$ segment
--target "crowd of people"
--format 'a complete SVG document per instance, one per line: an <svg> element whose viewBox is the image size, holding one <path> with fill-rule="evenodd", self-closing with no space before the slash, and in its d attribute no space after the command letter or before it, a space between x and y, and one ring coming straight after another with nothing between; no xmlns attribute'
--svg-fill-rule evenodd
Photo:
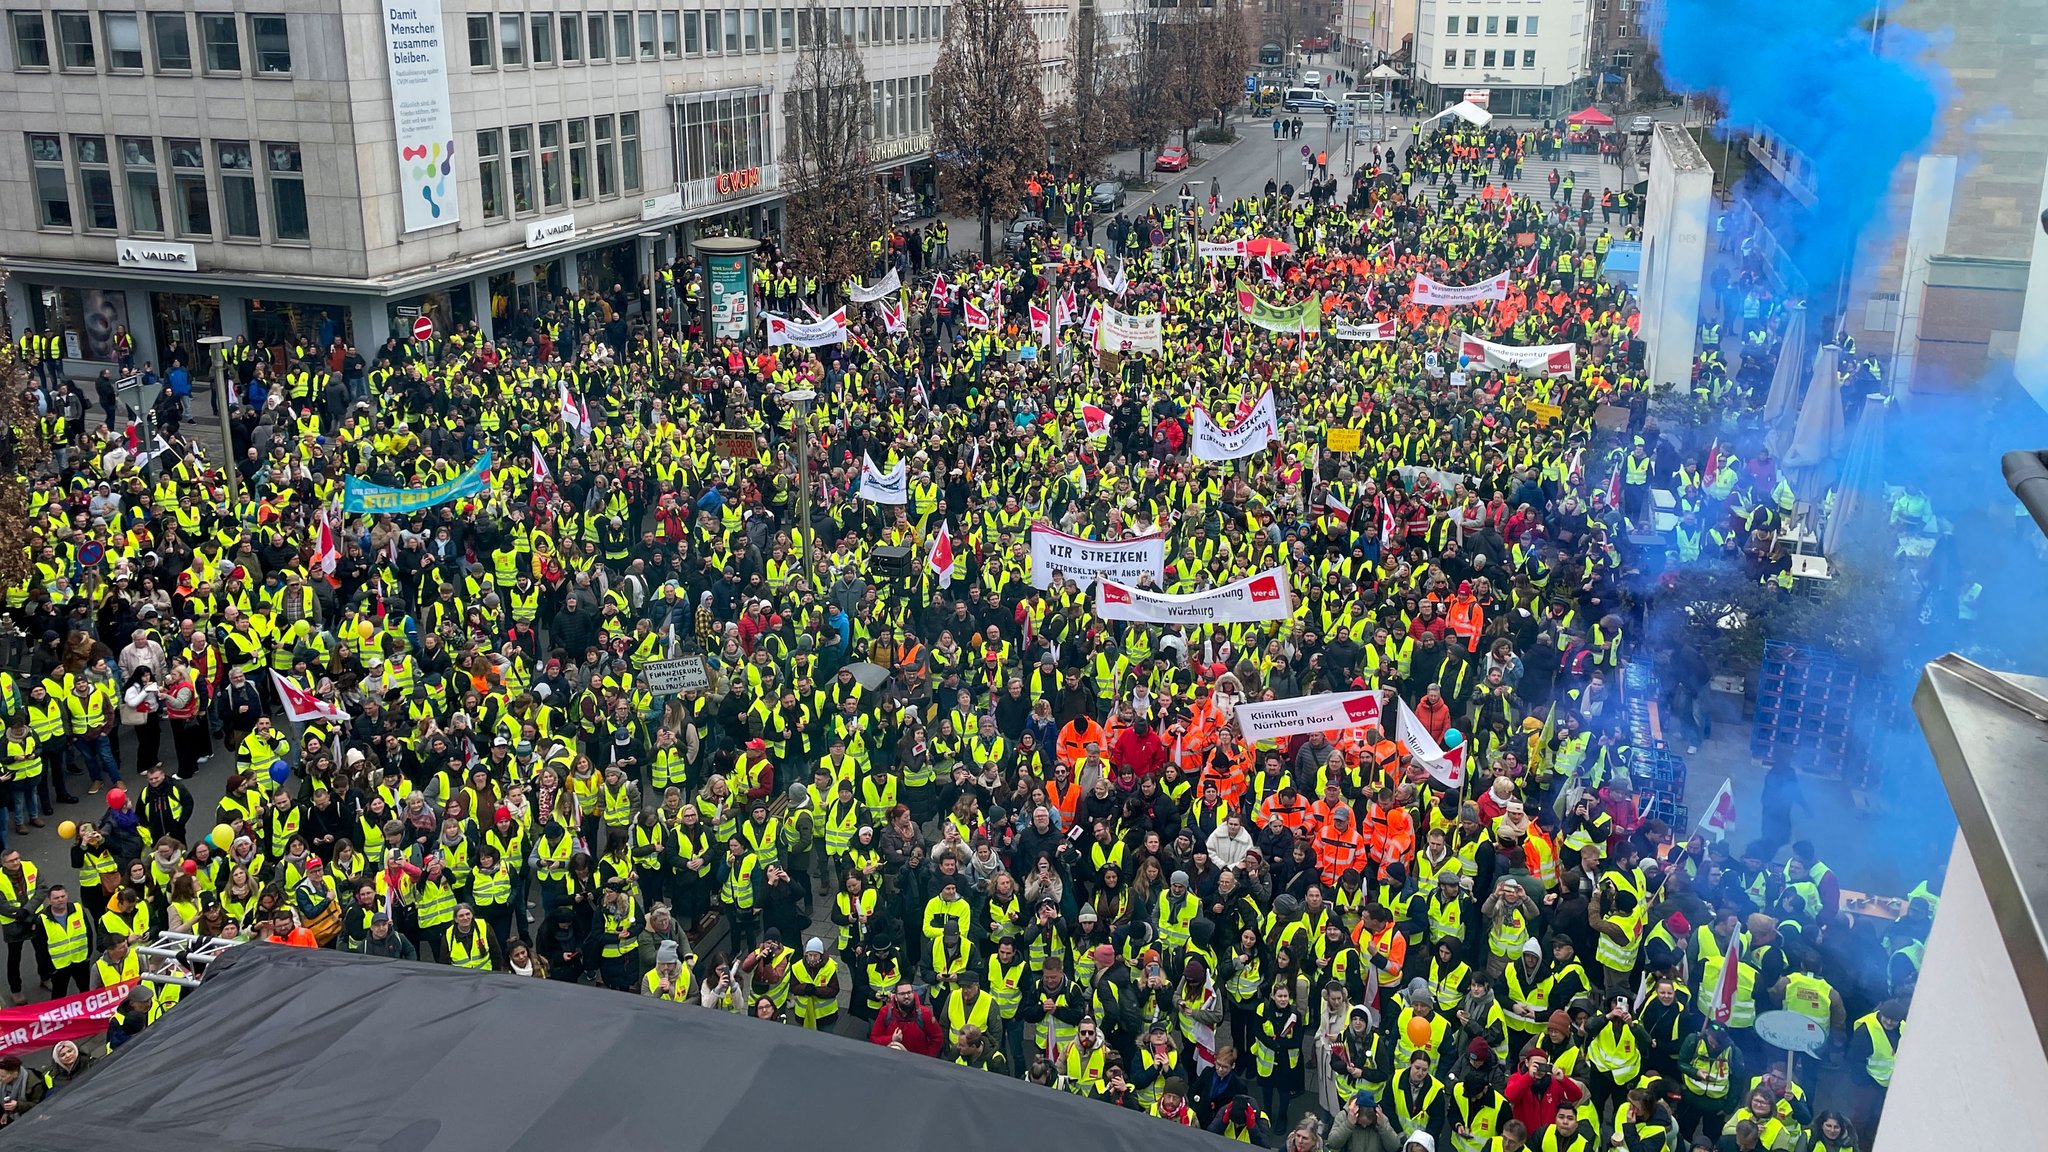
<svg viewBox="0 0 2048 1152"><path fill-rule="evenodd" d="M238 363L233 467L175 436L160 455L111 428L44 419L53 464L31 479L35 575L4 595L24 642L2 676L13 827L64 819L69 860L0 856L9 992L114 986L177 963L138 954L156 932L312 946L593 985L855 1036L1272 1147L1487 1152L1710 1148L1842 1152L1867 1136L1881 1103L1935 897L1923 887L1896 923L1845 916L1835 876L1804 842L1735 846L1692 835L1646 795L1623 675L1661 656L1645 638L1657 578L1699 542L1650 543L1649 486L1675 489L1691 526L1769 514L1775 476L1658 431L1630 292L1600 275L1606 241L1590 214L1501 193L1530 137L1439 126L1319 195L1147 208L1102 252L1042 234L1002 264L918 262L883 244L906 278L900 332L877 304L853 306L849 339L810 349L611 321L610 308L557 307L517 341L461 329L421 346L392 341L364 366L364 397L334 406L322 354ZM1285 569L1294 611L1280 622L1157 625L1099 618L1085 582L1033 579L1035 526L1100 541L1163 535L1169 594ZM1458 784L1390 723L1246 743L1236 710L1264 700L1375 690L1467 766ZM1853 1093L1821 1101L1753 1028L1768 1009L1802 1012L1827 1027ZM1272 392L1280 417L1266 450L1222 464L1193 457L1196 409L1229 426ZM415 490L459 477L489 451L480 491L396 514L346 512L348 481ZM90 1062L75 1044L35 1066L0 1056L0 1106L19 1116ZM1163 319L1159 354L1091 346L1095 306ZM180 984L141 982L110 1026L123 1043L176 1005ZM1505 298L1452 309L1411 299L1414 278L1473 285L1505 272ZM1464 335L1514 347L1573 345L1569 364L1536 369L1461 355ZM1321 332L1249 325L1240 290L1279 308L1319 300ZM650 663L701 657L707 690L655 693ZM1267 255L1204 260L1195 243L1258 238ZM1393 323L1391 339L1337 340L1336 321ZM216 809L195 804L189 780L226 777ZM752 430L753 452L726 455L715 429ZM862 488L902 466L902 504Z"/></svg>

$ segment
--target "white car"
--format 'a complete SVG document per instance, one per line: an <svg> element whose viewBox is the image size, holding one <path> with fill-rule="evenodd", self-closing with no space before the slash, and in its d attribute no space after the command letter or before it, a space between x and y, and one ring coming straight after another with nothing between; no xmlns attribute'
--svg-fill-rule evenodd
<svg viewBox="0 0 2048 1152"><path fill-rule="evenodd" d="M1307 69L1302 73L1302 85L1310 88L1320 88L1323 80L1322 73L1316 69Z"/></svg>

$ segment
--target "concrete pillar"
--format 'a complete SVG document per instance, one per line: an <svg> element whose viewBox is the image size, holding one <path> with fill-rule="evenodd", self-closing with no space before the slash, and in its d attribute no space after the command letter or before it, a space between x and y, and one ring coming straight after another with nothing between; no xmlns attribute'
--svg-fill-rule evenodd
<svg viewBox="0 0 2048 1152"><path fill-rule="evenodd" d="M1646 370L1653 387L1682 385L1689 381L1696 348L1712 195L1713 172L1695 142L1679 126L1664 124L1653 133L1649 170L1650 184L1645 211L1643 263L1640 278L1643 319L1641 330L1647 345Z"/></svg>
<svg viewBox="0 0 2048 1152"><path fill-rule="evenodd" d="M137 288L123 290L127 320L127 329L134 342L135 365L138 371L146 363L160 363L160 350L157 343L149 290Z"/></svg>
<svg viewBox="0 0 2048 1152"><path fill-rule="evenodd" d="M490 290L490 276L475 277L470 284L474 311L479 328L486 339L495 339Z"/></svg>
<svg viewBox="0 0 2048 1152"><path fill-rule="evenodd" d="M249 335L248 323L247 298L242 295L223 291L219 294L221 335L232 337L241 337Z"/></svg>
<svg viewBox="0 0 2048 1152"><path fill-rule="evenodd" d="M30 302L34 294L40 291L40 287L17 275L10 282L9 290L6 294L7 317L10 331L17 339L35 329L33 311Z"/></svg>
<svg viewBox="0 0 2048 1152"><path fill-rule="evenodd" d="M1901 279L1898 317L1894 338L1890 376L1896 394L1903 396L1910 391L1915 371L1923 305L1930 259L1946 251L1956 181L1957 157L1945 155L1922 156L1918 164Z"/></svg>
<svg viewBox="0 0 2048 1152"><path fill-rule="evenodd" d="M386 302L380 298L355 299L350 305L351 326L356 347L368 359L382 346L390 334L389 311Z"/></svg>
<svg viewBox="0 0 2048 1152"><path fill-rule="evenodd" d="M2015 373L2019 381L2043 408L2048 408L2048 230L2034 232L2026 294L2016 348ZM2038 212L2048 213L2048 171L2045 170Z"/></svg>

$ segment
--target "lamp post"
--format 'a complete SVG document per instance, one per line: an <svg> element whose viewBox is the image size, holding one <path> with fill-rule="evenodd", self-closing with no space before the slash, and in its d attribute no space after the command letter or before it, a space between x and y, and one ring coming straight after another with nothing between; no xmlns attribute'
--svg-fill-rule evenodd
<svg viewBox="0 0 2048 1152"><path fill-rule="evenodd" d="M240 488L229 416L228 391L225 379L226 346L232 343L232 338L224 335L211 335L200 338L199 343L210 349L213 365L213 403L220 423L223 454L223 470L231 511L240 508Z"/></svg>
<svg viewBox="0 0 2048 1152"><path fill-rule="evenodd" d="M661 303L658 287L659 283L658 270L656 266L660 250L659 244L665 233L657 229L651 229L637 234L638 238L647 242L646 261L649 308L647 318L650 332L658 354L662 332L658 316L658 310ZM682 330L680 322L680 292L676 305L678 320L678 349L679 353L682 337Z"/></svg>
<svg viewBox="0 0 2048 1152"><path fill-rule="evenodd" d="M799 565L807 581L814 578L813 564L815 552L812 542L810 467L808 448L811 406L816 397L816 391L807 388L787 391L782 396L783 402L795 405L795 429L797 436L797 461L799 484L798 511L800 531L798 538Z"/></svg>

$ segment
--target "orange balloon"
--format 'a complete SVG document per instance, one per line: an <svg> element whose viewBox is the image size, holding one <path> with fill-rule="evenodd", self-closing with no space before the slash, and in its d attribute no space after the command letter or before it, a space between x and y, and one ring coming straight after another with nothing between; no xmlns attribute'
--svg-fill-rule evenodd
<svg viewBox="0 0 2048 1152"><path fill-rule="evenodd" d="M1432 1027L1429 1021L1419 1016L1410 1018L1406 1026L1407 1037L1414 1046L1426 1048L1431 1045L1432 1033Z"/></svg>

